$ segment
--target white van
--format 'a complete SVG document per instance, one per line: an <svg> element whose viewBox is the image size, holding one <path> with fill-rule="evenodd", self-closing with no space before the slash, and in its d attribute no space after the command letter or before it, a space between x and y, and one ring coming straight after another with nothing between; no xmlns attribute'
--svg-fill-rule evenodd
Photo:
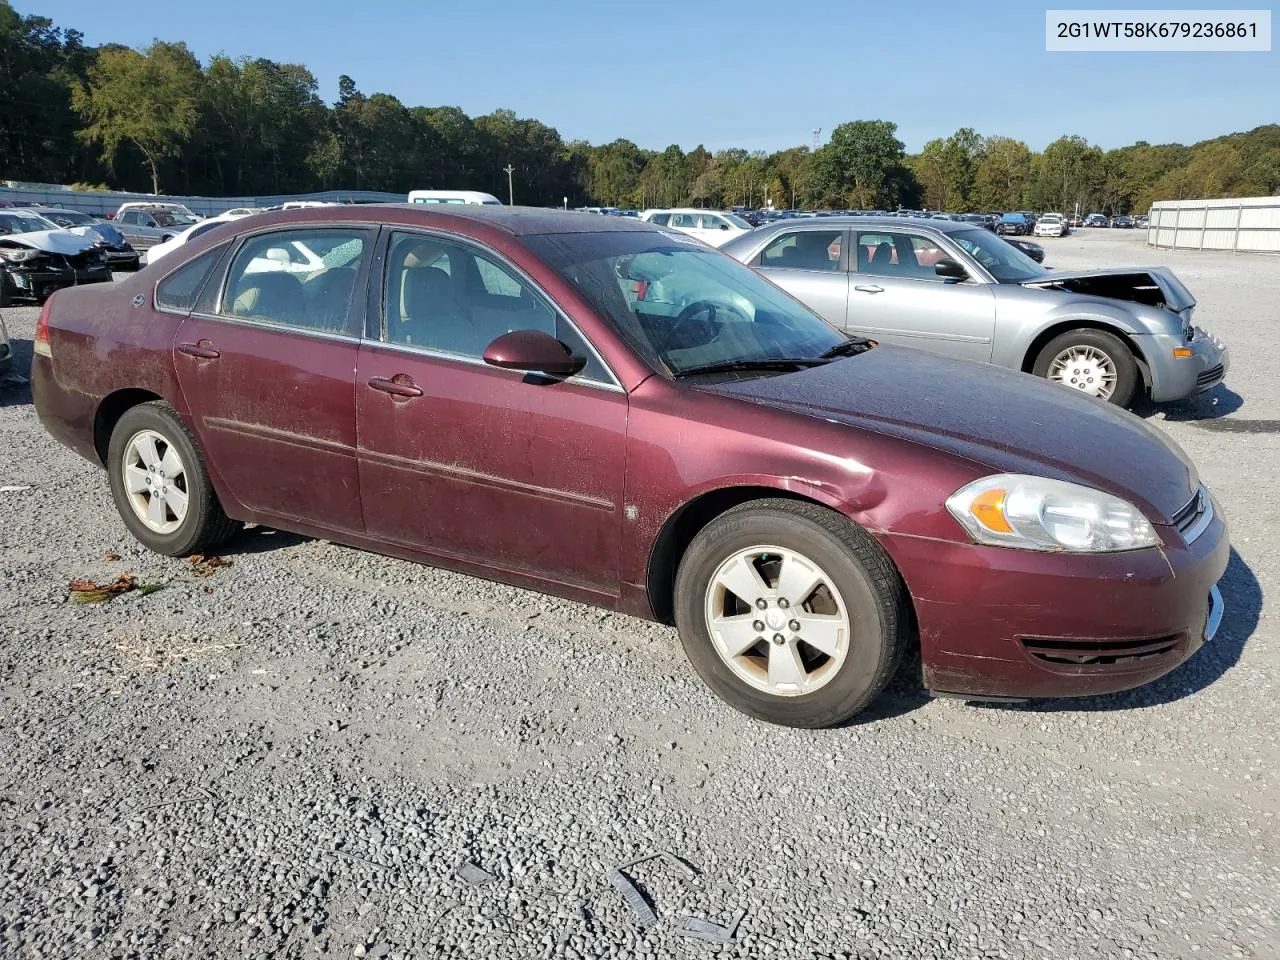
<svg viewBox="0 0 1280 960"><path fill-rule="evenodd" d="M501 201L492 195L485 192L453 190L415 190L408 193L408 202L416 204L460 204L483 205L501 205Z"/></svg>

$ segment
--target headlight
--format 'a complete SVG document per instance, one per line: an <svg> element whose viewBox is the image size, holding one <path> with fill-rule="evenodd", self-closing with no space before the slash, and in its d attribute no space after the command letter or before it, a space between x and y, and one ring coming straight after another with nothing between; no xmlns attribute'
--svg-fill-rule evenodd
<svg viewBox="0 0 1280 960"><path fill-rule="evenodd" d="M1117 497L1081 485L1028 475L999 474L971 482L946 500L947 509L978 543L1034 550L1090 553L1132 550L1158 545L1159 539L1152 526L1136 507Z"/></svg>
<svg viewBox="0 0 1280 960"><path fill-rule="evenodd" d="M17 263L37 258L42 254L42 251L34 249L26 249L0 248L0 258L10 262Z"/></svg>

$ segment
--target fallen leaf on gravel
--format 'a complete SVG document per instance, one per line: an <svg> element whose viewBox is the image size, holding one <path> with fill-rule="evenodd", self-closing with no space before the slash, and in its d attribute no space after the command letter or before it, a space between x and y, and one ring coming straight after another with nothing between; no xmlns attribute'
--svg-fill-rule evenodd
<svg viewBox="0 0 1280 960"><path fill-rule="evenodd" d="M129 592L138 588L138 583L136 578L130 574L122 574L112 581L104 584L98 584L88 580L74 580L69 583L70 599L74 602L83 604L104 602L122 593Z"/></svg>
<svg viewBox="0 0 1280 960"><path fill-rule="evenodd" d="M216 556L207 557L202 554L193 554L186 559L191 566L192 571L195 576L204 577L212 575L218 568L232 566L232 561Z"/></svg>
<svg viewBox="0 0 1280 960"><path fill-rule="evenodd" d="M113 552L108 552L104 554L103 559L105 561L118 561L121 559L120 555Z"/></svg>
<svg viewBox="0 0 1280 960"><path fill-rule="evenodd" d="M68 583L69 596L72 602L80 604L100 603L109 600L118 595L136 590L145 596L163 588L163 583L146 583L140 584L135 576L125 573L107 583L99 584L91 580L75 579Z"/></svg>

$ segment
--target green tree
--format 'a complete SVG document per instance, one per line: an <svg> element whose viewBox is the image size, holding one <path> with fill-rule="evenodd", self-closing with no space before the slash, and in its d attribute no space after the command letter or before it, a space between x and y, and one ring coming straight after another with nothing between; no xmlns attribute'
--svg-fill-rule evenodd
<svg viewBox="0 0 1280 960"><path fill-rule="evenodd" d="M162 158L178 156L190 139L197 122L203 76L199 63L183 43L154 42L144 53L122 48L104 49L88 71L87 82L72 85L72 104L88 123L79 134L84 141L101 143L109 164L123 143L132 144L141 154L150 172L152 192L159 194L159 164Z"/></svg>
<svg viewBox="0 0 1280 960"><path fill-rule="evenodd" d="M975 164L973 192L970 201L970 209L1008 211L1020 208L1024 202L1024 195L1031 171L1032 153L1024 142L1007 137L993 136L985 140L983 152Z"/></svg>
<svg viewBox="0 0 1280 960"><path fill-rule="evenodd" d="M823 203L850 204L857 207L886 207L894 205L902 198L911 175L904 164L904 145L896 136L896 123L880 120L859 120L838 125L832 133L830 142L818 150L815 159L815 168Z"/></svg>

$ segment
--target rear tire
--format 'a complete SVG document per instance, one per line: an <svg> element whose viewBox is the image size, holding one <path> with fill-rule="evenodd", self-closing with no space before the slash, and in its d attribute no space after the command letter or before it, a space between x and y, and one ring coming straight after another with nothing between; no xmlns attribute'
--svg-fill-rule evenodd
<svg viewBox="0 0 1280 960"><path fill-rule="evenodd" d="M781 499L752 501L727 511L698 533L681 559L675 585L675 618L686 654L703 681L719 696L739 711L767 722L801 728L827 727L845 722L865 709L880 693L899 665L910 620L905 589L890 560L873 537L840 515L811 503ZM743 596L758 588L760 596Z"/></svg>
<svg viewBox="0 0 1280 960"><path fill-rule="evenodd" d="M221 544L238 532L244 524L226 516L212 487L197 441L171 406L161 400L133 406L122 415L111 434L106 464L112 493L118 512L130 532L146 547L167 556L183 556Z"/></svg>
<svg viewBox="0 0 1280 960"><path fill-rule="evenodd" d="M1059 335L1043 347L1036 359L1032 371L1035 375L1108 401L1118 406L1127 408L1134 398L1139 383L1140 373L1134 356L1124 341L1114 334L1098 329L1080 328ZM1111 379L1109 393L1100 392L1096 389L1108 375Z"/></svg>

